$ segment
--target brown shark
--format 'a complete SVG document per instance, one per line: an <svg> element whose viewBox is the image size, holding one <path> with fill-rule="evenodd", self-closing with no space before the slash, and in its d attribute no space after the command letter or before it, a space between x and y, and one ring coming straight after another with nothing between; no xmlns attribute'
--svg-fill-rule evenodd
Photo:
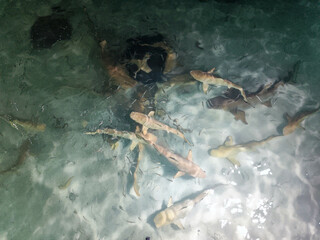
<svg viewBox="0 0 320 240"><path fill-rule="evenodd" d="M142 125L142 130L143 134L146 134L149 128L152 129L159 130L163 130L169 132L178 136L185 140L185 141L191 145L192 145L185 137L183 133L176 129L172 128L165 124L153 118L154 114L154 111L151 111L148 115L142 114L144 113L135 112L131 112L130 116L133 120Z"/></svg>
<svg viewBox="0 0 320 240"><path fill-rule="evenodd" d="M93 132L87 132L84 134L90 135L101 134L105 134L110 135L114 137L119 137L128 139L132 141L132 143L129 150L133 150L138 144L139 150L139 156L138 156L136 168L133 174L134 181L133 186L133 188L138 197L139 195L140 197L139 186L137 180L138 167L142 157L142 153L144 148L143 144L149 144L157 141L157 137L154 135L150 133L148 133L142 137L141 133L139 128L137 128L135 133L133 132L123 131L119 131L115 129L107 128L103 129L99 129Z"/></svg>
<svg viewBox="0 0 320 240"><path fill-rule="evenodd" d="M286 115L287 121L288 121L287 125L283 128L283 136L288 135L295 131L298 127L300 127L301 122L311 115L319 111L320 107L317 108L312 110L308 110L297 113L295 116L291 117L287 114Z"/></svg>
<svg viewBox="0 0 320 240"><path fill-rule="evenodd" d="M9 116L5 117L6 116L0 116L0 118L7 122L8 123L14 128L19 129L19 127L21 127L27 131L34 132L41 132L45 131L46 127L46 124L40 123L36 123L32 121L19 119Z"/></svg>
<svg viewBox="0 0 320 240"><path fill-rule="evenodd" d="M284 84L281 80L270 85L263 86L259 88L256 92L247 94L247 100L246 102L237 90L231 90L225 93L225 96L218 96L207 100L206 104L208 108L217 109L222 109L229 112L234 115L236 120L240 120L244 123L247 124L246 118L244 110L254 106L260 104L270 107L272 106L270 98L273 94L274 95L277 89Z"/></svg>
<svg viewBox="0 0 320 240"><path fill-rule="evenodd" d="M292 70L290 70L286 76L276 81L272 84L268 84L260 87L256 92L250 93L246 93L247 100L245 101L239 90L231 88L223 96L219 96L209 99L206 103L208 108L217 109L222 109L228 111L234 115L236 120L240 120L244 123L247 124L246 118L244 110L255 106L261 104L270 107L272 106L270 98L275 94L279 87L284 85L289 82L296 82L296 78L300 65L301 61L297 61L293 66Z"/></svg>
<svg viewBox="0 0 320 240"><path fill-rule="evenodd" d="M136 78L136 74L141 70L147 73L149 73L153 70L149 67L148 63L147 63L150 58L150 54L148 53L142 58L144 59L131 59L129 62L133 64L137 65L138 69L136 70L134 74L134 78Z"/></svg>
<svg viewBox="0 0 320 240"><path fill-rule="evenodd" d="M146 137L142 137L137 133L141 130L136 130L136 133L127 131L121 131L114 129L109 128L105 128L103 129L99 129L93 132L87 132L84 134L90 135L101 134L105 134L110 135L114 137L119 137L128 139L132 141L132 143L130 147L130 150L132 150L140 143L144 144L148 144L150 143L145 140ZM149 141L155 142L157 141L157 137L154 135L150 133L147 133L147 134Z"/></svg>
<svg viewBox="0 0 320 240"><path fill-rule="evenodd" d="M247 98L244 89L240 86L228 80L220 78L213 76L213 71L214 73L215 68L214 68L207 72L205 72L198 70L194 70L190 71L191 76L195 79L203 83L203 89L206 94L207 92L209 84L210 85L222 86L226 86L229 88L233 88L238 89L243 97L244 100L247 101Z"/></svg>
<svg viewBox="0 0 320 240"><path fill-rule="evenodd" d="M235 145L231 136L228 136L225 141L222 145L214 149L210 150L210 155L214 157L221 158L225 158L235 165L239 167L240 166L240 162L236 159L237 154L241 152L250 151L254 150L255 148L264 144L276 137L280 136L278 135L273 135L265 139L258 141L252 141L247 143Z"/></svg>
<svg viewBox="0 0 320 240"><path fill-rule="evenodd" d="M154 221L156 227L159 228L163 226L171 224L175 224L177 226L181 229L183 229L184 228L180 221L180 219L184 218L192 209L196 204L202 200L210 193L211 189L204 191L194 198L192 199L188 199L178 203L173 204L172 202L172 198L170 197L167 207L167 208L163 210L155 216Z"/></svg>
<svg viewBox="0 0 320 240"><path fill-rule="evenodd" d="M182 176L187 173L188 174L193 177L198 178L205 178L206 174L204 170L203 170L196 164L192 161L192 151L190 150L188 154L187 158L185 158L179 155L174 153L168 149L165 148L160 145L159 145L149 136L142 133L140 133L140 136L146 140L151 145L172 164L177 167L179 171L177 173L174 177L175 178Z"/></svg>

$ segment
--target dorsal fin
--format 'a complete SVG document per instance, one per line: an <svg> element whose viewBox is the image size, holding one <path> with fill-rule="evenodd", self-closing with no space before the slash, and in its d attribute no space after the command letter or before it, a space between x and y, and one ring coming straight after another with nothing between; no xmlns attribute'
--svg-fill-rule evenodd
<svg viewBox="0 0 320 240"><path fill-rule="evenodd" d="M215 71L215 67L213 68L206 73L211 74Z"/></svg>
<svg viewBox="0 0 320 240"><path fill-rule="evenodd" d="M136 147L138 143L137 141L132 141L132 142L130 146L130 151L133 151Z"/></svg>
<svg viewBox="0 0 320 240"><path fill-rule="evenodd" d="M192 161L192 152L190 149L187 156L187 160Z"/></svg>
<svg viewBox="0 0 320 240"><path fill-rule="evenodd" d="M179 171L178 171L174 177L174 179L175 179L184 175L185 175L185 172Z"/></svg>
<svg viewBox="0 0 320 240"><path fill-rule="evenodd" d="M222 145L229 146L233 145L233 140L232 136L228 136L224 142L224 144Z"/></svg>
<svg viewBox="0 0 320 240"><path fill-rule="evenodd" d="M172 196L170 196L167 206L167 207L171 207L173 205L172 200Z"/></svg>
<svg viewBox="0 0 320 240"><path fill-rule="evenodd" d="M202 85L204 93L207 94L208 88L209 88L209 84L205 83L203 83L203 87Z"/></svg>
<svg viewBox="0 0 320 240"><path fill-rule="evenodd" d="M179 219L176 220L172 223L174 224L181 230L185 229L184 228L184 227L180 221Z"/></svg>
<svg viewBox="0 0 320 240"><path fill-rule="evenodd" d="M272 107L272 105L271 100L269 100L262 103L262 104L266 106L267 107Z"/></svg>
<svg viewBox="0 0 320 240"><path fill-rule="evenodd" d="M153 117L155 113L154 111L150 111L148 114L149 117Z"/></svg>
<svg viewBox="0 0 320 240"><path fill-rule="evenodd" d="M287 113L285 113L285 117L289 123L290 121L291 123L291 119L292 119L290 115Z"/></svg>
<svg viewBox="0 0 320 240"><path fill-rule="evenodd" d="M145 135L147 135L148 129L147 127L143 126L142 129L142 133Z"/></svg>

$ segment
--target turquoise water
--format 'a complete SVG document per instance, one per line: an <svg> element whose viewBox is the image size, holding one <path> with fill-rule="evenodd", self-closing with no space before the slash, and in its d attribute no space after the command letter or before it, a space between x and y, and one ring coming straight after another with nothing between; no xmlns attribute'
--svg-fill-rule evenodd
<svg viewBox="0 0 320 240"><path fill-rule="evenodd" d="M242 164L238 169L225 159L209 156L209 150L222 145L227 136L232 136L236 144L265 139L269 136L281 134L281 129L286 123L285 112L292 116L301 111L318 108L320 101L319 64L320 2L300 0L293 4L289 1L195 1L75 1L61 2L54 0L49 2L35 1L1 1L0 6L0 102L0 115L46 125L45 131L35 131L0 120L0 239L145 239L149 237L153 239L317 239L319 235L320 214L319 210L320 194L320 137L319 112L305 119L300 127L290 135L278 137L252 151L238 153L237 159ZM206 71L216 66L217 74L242 86L249 91L256 91L261 85L271 83L286 76L296 62L301 61L295 81L279 88L271 99L272 108L259 105L246 111L248 125L243 124L226 111L207 109L205 103L208 99L222 94L226 88L210 86L207 95L202 90L202 84L192 79L171 86L167 83L143 87L141 83L131 89L123 90L108 87L109 77L99 44L100 40L107 40L108 50L123 52L128 38L160 32L177 54L178 66L166 76L168 80L196 69ZM184 157L192 150L193 159L207 174L206 179L196 179L188 176L172 179L178 170L153 148L146 144L137 172L140 196L133 190L133 177L139 153L137 149L130 151L130 140L120 138L114 150L113 145L116 141L105 135L86 136L85 132L107 127L125 131L134 131L136 124L129 116L138 102L143 100L142 96L146 96L144 113L156 110L156 119L173 127L179 126L193 147L174 135L161 131L149 131L157 135L159 144ZM50 15L54 6L60 6L68 17L73 30L71 39L57 42L50 49L33 49L30 37L30 29L38 17ZM193 207L181 220L184 230L172 224L157 228L152 220L167 204L171 195L174 203L193 198L202 191L213 188L213 192Z"/></svg>

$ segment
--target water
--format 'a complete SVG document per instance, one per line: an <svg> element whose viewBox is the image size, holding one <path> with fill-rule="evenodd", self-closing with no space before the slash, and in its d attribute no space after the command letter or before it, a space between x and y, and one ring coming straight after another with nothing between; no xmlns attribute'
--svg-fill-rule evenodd
<svg viewBox="0 0 320 240"><path fill-rule="evenodd" d="M26 2L2 1L0 5L1 26L0 51L0 114L47 125L44 132L36 132L13 126L1 119L0 126L0 171L11 170L0 175L0 239L145 239L149 237L153 239L317 239L319 235L320 214L319 209L320 164L319 127L319 112L308 117L297 130L288 136L279 137L252 151L238 153L237 158L242 166L236 169L227 159L210 157L209 149L219 147L229 135L239 144L279 134L286 122L283 116L286 112L291 116L300 111L316 108L320 103L319 64L319 43L320 25L318 19L320 4L316 1L299 1L293 4L289 1L173 1L128 1L124 3L117 1L70 1L62 3L52 0L51 2L31 1ZM170 88L166 85L143 87L139 85L126 91L108 89L108 75L101 57L101 50L98 42L104 39L112 50L123 51L126 39L156 32L162 33L178 55L178 66L168 78L197 69L206 71L215 66L219 75L239 84L249 91L255 91L260 86L286 76L296 62L301 61L295 84L288 84L278 89L272 99L273 106L269 108L261 105L246 110L248 125L235 120L230 113L220 110L210 110L205 107L205 100L222 94L225 88L210 87L206 96L200 83L175 85ZM105 136L88 136L85 132L107 127L134 132L136 124L129 117L145 89L147 101L155 103L156 119L171 126L180 126L194 146L191 147L180 138L165 132L153 131L158 137L159 143L184 157L192 149L193 161L207 172L206 179L197 179L185 176L172 180L177 170L150 146L145 146L137 172L140 189L140 197L133 191L133 175L138 157L137 149L130 151L130 140L120 139L116 148L111 148L115 140ZM38 17L51 15L53 6L60 6L68 17L73 29L71 39L58 42L48 49L34 50L30 40L30 29ZM165 209L171 195L174 203L193 198L202 191L214 187L213 192L192 208L188 215L180 220L185 229L170 225L157 229L152 221L155 215Z"/></svg>

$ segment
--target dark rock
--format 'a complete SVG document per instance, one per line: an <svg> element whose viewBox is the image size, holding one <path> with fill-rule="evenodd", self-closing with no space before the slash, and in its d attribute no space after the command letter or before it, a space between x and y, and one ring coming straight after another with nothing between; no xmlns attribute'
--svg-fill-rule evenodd
<svg viewBox="0 0 320 240"><path fill-rule="evenodd" d="M60 13L53 13L52 15L43 17L39 17L33 25L31 29L31 37L33 48L37 49L46 48L50 48L53 44L57 42L57 41L70 39L72 34L72 28L69 22L69 20Z"/></svg>

